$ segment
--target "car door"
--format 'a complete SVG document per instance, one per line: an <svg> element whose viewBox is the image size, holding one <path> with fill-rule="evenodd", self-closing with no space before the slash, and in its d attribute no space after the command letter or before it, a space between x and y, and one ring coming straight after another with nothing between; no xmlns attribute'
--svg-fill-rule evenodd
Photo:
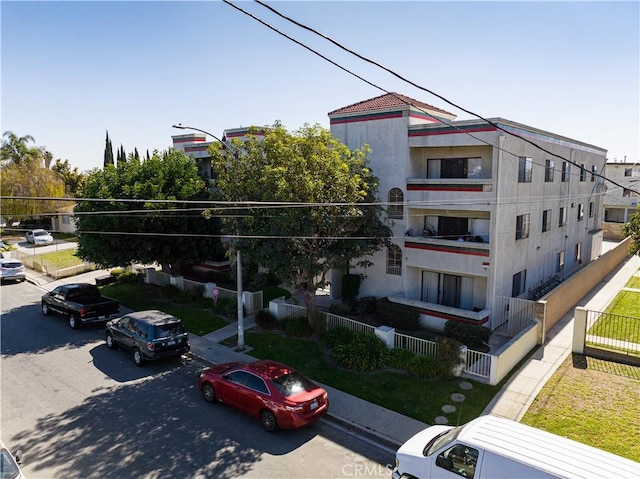
<svg viewBox="0 0 640 479"><path fill-rule="evenodd" d="M50 308L51 309L57 312L64 312L65 310L64 306L66 294L66 288L63 286L59 286L50 292L47 299L47 302Z"/></svg>
<svg viewBox="0 0 640 479"><path fill-rule="evenodd" d="M131 348L130 330L130 326L132 319L126 316L114 322L112 326L111 331L114 341L124 348L129 349Z"/></svg>
<svg viewBox="0 0 640 479"><path fill-rule="evenodd" d="M432 463L432 473L430 477L445 478L451 478L462 477L472 479L476 474L476 468L479 462L481 451L470 446L460 443L449 445L437 455L435 462Z"/></svg>
<svg viewBox="0 0 640 479"><path fill-rule="evenodd" d="M270 393L265 381L260 377L251 373L247 373L246 383L238 389L238 401L244 411L253 416L258 417L260 412L268 400Z"/></svg>
<svg viewBox="0 0 640 479"><path fill-rule="evenodd" d="M245 411L240 400L240 388L244 387L247 380L247 373L244 371L234 371L224 375L216 386L216 393L221 401L236 408Z"/></svg>

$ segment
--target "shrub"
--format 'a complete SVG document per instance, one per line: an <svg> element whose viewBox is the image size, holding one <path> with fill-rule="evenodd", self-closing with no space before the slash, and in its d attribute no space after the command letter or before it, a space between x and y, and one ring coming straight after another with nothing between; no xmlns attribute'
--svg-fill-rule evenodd
<svg viewBox="0 0 640 479"><path fill-rule="evenodd" d="M377 301L376 313L376 317L380 324L383 324L399 330L406 330L408 331L420 329L419 320L419 314L417 310L408 306L389 301L388 298L383 298Z"/></svg>
<svg viewBox="0 0 640 479"><path fill-rule="evenodd" d="M238 308L236 299L229 297L221 297L223 298L218 298L216 303L213 307L213 311L220 314L228 317L232 317L237 315Z"/></svg>
<svg viewBox="0 0 640 479"><path fill-rule="evenodd" d="M452 376L454 372L462 363L462 359L460 353L460 349L462 345L460 342L454 339L445 337L440 337L437 341L437 346L436 359L441 369L441 375L444 377L448 377Z"/></svg>
<svg viewBox="0 0 640 479"><path fill-rule="evenodd" d="M482 326L458 321L450 321L452 320L446 322L444 329L445 336L452 338L468 346L482 345L488 342L490 334L490 330Z"/></svg>
<svg viewBox="0 0 640 479"><path fill-rule="evenodd" d="M389 350L388 359L387 366L408 371L412 360L416 355L410 351L405 349L397 348Z"/></svg>
<svg viewBox="0 0 640 479"><path fill-rule="evenodd" d="M304 316L299 316L295 317L288 318L283 321L284 325L284 329L286 333L292 336L299 337L306 337L311 336L313 332L309 324L308 319Z"/></svg>
<svg viewBox="0 0 640 479"><path fill-rule="evenodd" d="M343 326L337 326L339 327L334 327L325 332L322 339L330 347L334 347L340 344L348 343L353 340L356 333L348 328Z"/></svg>
<svg viewBox="0 0 640 479"><path fill-rule="evenodd" d="M333 355L336 361L341 365L347 368L357 371L366 372L374 370L385 366L388 362L387 358L388 350L383 341L374 335L370 334L355 334L353 339L349 342L336 345L333 351Z"/></svg>
<svg viewBox="0 0 640 479"><path fill-rule="evenodd" d="M345 302L349 302L356 299L358 295L361 282L361 276L354 274L347 274L342 277L342 292L341 290L342 297Z"/></svg>
<svg viewBox="0 0 640 479"><path fill-rule="evenodd" d="M263 294L263 306L268 308L269 302L277 298L283 297L286 299L291 298L291 292L286 289L280 287L274 286L266 286L262 288Z"/></svg>
<svg viewBox="0 0 640 479"><path fill-rule="evenodd" d="M255 317L257 325L261 328L266 330L270 330L275 329L279 327L279 322L275 315L268 310L264 309L258 311Z"/></svg>
<svg viewBox="0 0 640 479"><path fill-rule="evenodd" d="M371 314L376 311L376 307L377 299L371 296L367 296L365 297L359 298L358 303L359 308L362 313L367 314Z"/></svg>
<svg viewBox="0 0 640 479"><path fill-rule="evenodd" d="M118 283L133 284L141 284L144 280L144 275L132 272L120 272L115 274L112 270L111 274L115 276Z"/></svg>
<svg viewBox="0 0 640 479"><path fill-rule="evenodd" d="M437 359L429 356L414 355L414 356L409 362L407 369L407 371L415 375L426 378L432 378L442 376L442 367Z"/></svg>
<svg viewBox="0 0 640 479"><path fill-rule="evenodd" d="M351 309L350 305L343 303L336 303L331 305L329 309L329 312L335 314L339 316L345 316L349 314L351 310Z"/></svg>

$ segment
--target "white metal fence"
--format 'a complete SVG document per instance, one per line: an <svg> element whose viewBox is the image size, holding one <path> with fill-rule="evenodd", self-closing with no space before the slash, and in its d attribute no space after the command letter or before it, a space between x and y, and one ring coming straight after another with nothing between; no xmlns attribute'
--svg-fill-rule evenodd
<svg viewBox="0 0 640 479"><path fill-rule="evenodd" d="M324 313L324 317L326 321L326 328L328 329L336 327L344 327L349 329L358 333L371 334L375 334L375 327L361 322L333 314L334 313Z"/></svg>
<svg viewBox="0 0 640 479"><path fill-rule="evenodd" d="M395 333L394 338L394 347L404 349L412 352L415 354L431 357L436 357L437 344L432 341L399 333Z"/></svg>
<svg viewBox="0 0 640 479"><path fill-rule="evenodd" d="M536 302L528 300L499 296L496 297L493 310L492 326L492 332L504 334L510 337L514 337L528 326L534 321Z"/></svg>
<svg viewBox="0 0 640 479"><path fill-rule="evenodd" d="M483 378L488 379L491 377L492 356L493 355L473 350L466 349L466 359L464 371L469 374Z"/></svg>

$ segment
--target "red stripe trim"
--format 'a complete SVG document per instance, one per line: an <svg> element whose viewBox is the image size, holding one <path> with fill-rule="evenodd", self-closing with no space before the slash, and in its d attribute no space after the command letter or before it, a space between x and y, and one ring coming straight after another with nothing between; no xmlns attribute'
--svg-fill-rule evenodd
<svg viewBox="0 0 640 479"><path fill-rule="evenodd" d="M357 122L378 120L396 118L400 118L403 116L403 112L391 112L386 114L368 115L364 115L353 117L344 118L330 119L330 124L340 124Z"/></svg>
<svg viewBox="0 0 640 479"><path fill-rule="evenodd" d="M488 126L483 127L465 128L452 128L438 129L422 131L409 131L408 137L434 136L436 135L459 134L473 133L482 132L494 131L498 130L494 127Z"/></svg>
<svg viewBox="0 0 640 479"><path fill-rule="evenodd" d="M478 321L467 318L429 310L418 309L418 313L422 314L437 317L443 319L455 321L469 324L480 325L487 323L489 319L488 317Z"/></svg>
<svg viewBox="0 0 640 479"><path fill-rule="evenodd" d="M420 243L414 243L405 241L405 247L414 249L427 250L457 254L460 254L476 256L483 256L488 257L490 253L486 250L472 249L468 247L449 247L437 245L432 245Z"/></svg>
<svg viewBox="0 0 640 479"><path fill-rule="evenodd" d="M452 185L407 185L407 191L451 191L474 192L483 192L483 186L481 185L458 186Z"/></svg>
<svg viewBox="0 0 640 479"><path fill-rule="evenodd" d="M204 142L206 141L205 137L194 137L192 138L173 139L173 144L179 143L183 143L200 142Z"/></svg>

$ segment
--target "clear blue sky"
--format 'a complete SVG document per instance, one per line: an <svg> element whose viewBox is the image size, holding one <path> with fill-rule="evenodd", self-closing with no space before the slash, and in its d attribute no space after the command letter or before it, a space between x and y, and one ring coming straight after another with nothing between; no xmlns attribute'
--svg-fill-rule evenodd
<svg viewBox="0 0 640 479"><path fill-rule="evenodd" d="M2 130L35 137L36 145L46 146L56 158L67 159L82 171L102 166L106 129L116 149L122 144L126 151L162 150L171 146L171 135L185 133L171 128L174 122L194 126L221 136L224 129L253 125L267 125L279 120L292 131L306 123L328 125L327 112L383 93L354 78L222 2L27 2L1 1ZM485 117L502 117L608 149L609 161L639 162L640 2L454 2L299 1L269 3L282 12L322 32L458 104ZM263 7L250 1L237 4L389 91L399 92L457 114L459 120L472 117L274 16Z"/></svg>

